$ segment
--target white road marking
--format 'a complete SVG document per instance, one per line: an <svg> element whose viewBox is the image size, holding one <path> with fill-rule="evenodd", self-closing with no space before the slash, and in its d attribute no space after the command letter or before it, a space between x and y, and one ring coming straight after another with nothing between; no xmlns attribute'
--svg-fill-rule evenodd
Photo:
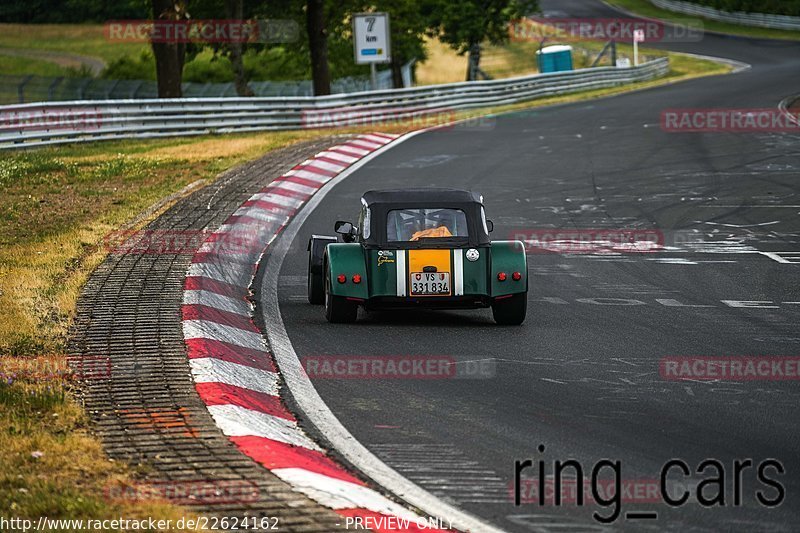
<svg viewBox="0 0 800 533"><path fill-rule="evenodd" d="M252 308L250 304L244 300L230 297L204 290L185 290L183 293L183 304L193 305L204 305L240 315L242 316L249 317Z"/></svg>
<svg viewBox="0 0 800 533"><path fill-rule="evenodd" d="M229 264L223 265L215 263L191 263L187 272L187 277L205 277L214 280L245 288L249 286L250 280L252 276L252 266L234 266Z"/></svg>
<svg viewBox="0 0 800 533"><path fill-rule="evenodd" d="M222 383L272 395L277 397L279 390L278 377L276 373L210 357L208 358L198 358L189 360L191 370L196 383Z"/></svg>
<svg viewBox="0 0 800 533"><path fill-rule="evenodd" d="M276 475L288 483L295 489L321 504L334 509L364 508L377 513L396 516L415 523L418 517L413 513L384 497L370 488L300 468L279 468L271 471Z"/></svg>
<svg viewBox="0 0 800 533"><path fill-rule="evenodd" d="M225 435L232 437L252 436L261 437L304 448L317 451L322 451L316 444L303 434L296 422L234 405L212 405L207 407L215 421ZM271 471L277 474L277 470Z"/></svg>
<svg viewBox="0 0 800 533"><path fill-rule="evenodd" d="M263 341L260 334L205 320L185 320L182 322L184 334L184 339L204 338L209 339L216 340L259 351L266 351Z"/></svg>

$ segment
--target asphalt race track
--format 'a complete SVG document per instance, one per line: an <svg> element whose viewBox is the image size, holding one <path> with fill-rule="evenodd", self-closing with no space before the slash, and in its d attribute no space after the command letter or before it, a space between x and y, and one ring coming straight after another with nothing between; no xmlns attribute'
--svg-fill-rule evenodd
<svg viewBox="0 0 800 533"><path fill-rule="evenodd" d="M334 413L358 440L389 465L434 494L506 531L670 530L675 531L796 531L800 522L800 392L797 381L667 381L659 375L659 361L668 356L797 356L800 342L800 133L668 133L660 127L661 111L671 108L775 108L782 99L800 92L800 44L706 35L701 42L661 44L672 49L739 60L753 67L735 74L701 79L600 100L508 114L465 125L418 135L377 157L334 188L305 222L282 267L279 298L284 321L298 356L452 355L475 360L494 360L495 375L481 379L315 379L314 384ZM667 248L653 253L532 253L528 256L531 279L527 320L522 327L496 327L489 311L381 313L362 315L357 325L328 325L320 308L305 303L306 243L312 233L331 234L334 220L355 220L361 194L371 188L450 186L483 192L496 240L539 228L638 228L662 231ZM611 509L590 505L513 505L514 460L579 460L587 473L602 458L621 461L622 482L652 486L667 460L681 458L693 471L706 457L720 461L725 469L726 504L706 508L693 497L677 509L637 494L623 496L620 518L604 527L591 514L609 515ZM769 473L786 488L784 504L769 509L756 501L757 490L774 499L777 491L756 480L756 465L771 457L781 462L786 474ZM601 2L543 1L543 8L565 16L624 17ZM742 473L742 502L734 506L734 461L749 458L754 466ZM710 469L682 480L690 488L717 472ZM639 518L629 512L656 512L657 518Z"/></svg>

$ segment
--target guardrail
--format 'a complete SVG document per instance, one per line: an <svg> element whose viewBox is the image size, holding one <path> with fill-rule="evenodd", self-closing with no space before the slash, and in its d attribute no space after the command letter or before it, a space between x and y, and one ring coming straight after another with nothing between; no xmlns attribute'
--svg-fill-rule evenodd
<svg viewBox="0 0 800 533"><path fill-rule="evenodd" d="M667 10L679 13L704 17L713 20L749 26L786 30L800 30L800 17L784 15L738 12L726 12L707 6L676 0L648 0L655 6Z"/></svg>
<svg viewBox="0 0 800 533"><path fill-rule="evenodd" d="M433 115L453 114L456 110L517 103L540 97L639 82L665 75L669 69L668 58L660 58L632 68L603 67L506 79L460 83L317 97L292 97L126 100L54 102L0 106L0 149L131 138L146 138L271 130L307 129L348 125L376 125L404 119L424 119Z"/></svg>

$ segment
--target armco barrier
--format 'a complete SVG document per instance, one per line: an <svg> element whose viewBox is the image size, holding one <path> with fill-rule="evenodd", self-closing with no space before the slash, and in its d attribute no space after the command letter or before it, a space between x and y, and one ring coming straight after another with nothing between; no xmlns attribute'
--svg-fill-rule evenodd
<svg viewBox="0 0 800 533"><path fill-rule="evenodd" d="M698 16L713 20L741 25L786 30L800 30L800 17L794 16L759 13L733 12L722 11L711 7L677 0L650 0L651 4L662 9L684 14Z"/></svg>
<svg viewBox="0 0 800 533"><path fill-rule="evenodd" d="M603 67L506 79L471 82L316 97L296 97L126 100L54 102L0 106L0 149L130 138L164 137L267 130L289 130L339 125L374 124L484 106L511 104L546 96L584 90L604 88L652 79L666 74L669 69L668 58L660 58L632 68Z"/></svg>

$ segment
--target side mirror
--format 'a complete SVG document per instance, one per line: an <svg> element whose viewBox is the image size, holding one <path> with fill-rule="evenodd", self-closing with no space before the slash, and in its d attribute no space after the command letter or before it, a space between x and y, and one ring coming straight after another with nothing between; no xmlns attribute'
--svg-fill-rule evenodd
<svg viewBox="0 0 800 533"><path fill-rule="evenodd" d="M492 221L487 219L486 221L486 225L489 233L491 233L492 232L494 228L493 223Z"/></svg>
<svg viewBox="0 0 800 533"><path fill-rule="evenodd" d="M344 235L353 233L354 227L352 223L345 221L337 221L334 226L334 230L336 233Z"/></svg>
<svg viewBox="0 0 800 533"><path fill-rule="evenodd" d="M334 231L342 236L342 240L347 243L354 242L355 238L356 230L352 223L345 221L337 221L334 227Z"/></svg>

